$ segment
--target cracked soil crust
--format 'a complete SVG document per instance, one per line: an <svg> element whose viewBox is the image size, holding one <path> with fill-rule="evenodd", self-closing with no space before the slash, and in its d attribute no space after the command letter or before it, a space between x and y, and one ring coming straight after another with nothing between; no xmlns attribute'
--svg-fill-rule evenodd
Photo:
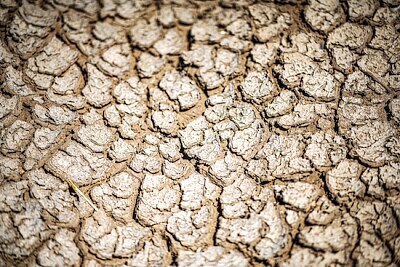
<svg viewBox="0 0 400 267"><path fill-rule="evenodd" d="M245 0L136 0L0 0L0 266L139 266L205 266L226 267L263 266L355 266L396 267L400 262L400 0L287 0L267 1ZM77 186L92 203L85 200L71 185Z"/></svg>

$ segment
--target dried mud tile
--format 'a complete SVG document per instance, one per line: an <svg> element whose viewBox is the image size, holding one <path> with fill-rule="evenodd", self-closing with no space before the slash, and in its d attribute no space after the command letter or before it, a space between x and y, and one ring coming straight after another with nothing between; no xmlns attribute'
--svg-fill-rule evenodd
<svg viewBox="0 0 400 267"><path fill-rule="evenodd" d="M278 72L280 80L286 85L290 87L296 86L300 86L302 79L303 75L312 75L319 67L317 63L312 60L308 57L297 52L293 53L287 53L283 54L281 58L283 65L276 68L276 72Z"/></svg>
<svg viewBox="0 0 400 267"><path fill-rule="evenodd" d="M186 143L182 145L185 147L189 142L188 140L192 135L197 139L193 141L199 143L191 143L191 148L184 148L185 152L189 157L197 159L200 163L211 164L215 162L222 151L222 147L217 135L212 129L205 129L207 130L195 132L197 131L190 132L189 130L189 135L183 134L183 132L179 132L180 138L182 143Z"/></svg>
<svg viewBox="0 0 400 267"><path fill-rule="evenodd" d="M42 149L46 149L56 142L59 135L61 131L59 129L53 130L50 129L46 127L41 127L43 128L37 128L34 134L33 142L37 148Z"/></svg>
<svg viewBox="0 0 400 267"><path fill-rule="evenodd" d="M365 190L365 185L361 182L359 178L363 168L357 161L345 159L335 167L326 174L326 183L327 187L330 192L338 201L342 203L346 203L351 202L355 198L364 196Z"/></svg>
<svg viewBox="0 0 400 267"><path fill-rule="evenodd" d="M341 101L339 103L338 113L339 119L339 126L343 132L350 130L354 126L360 126L377 121L382 121L382 115L383 105L378 103L370 103L364 104L363 98L353 97L347 97L343 96Z"/></svg>
<svg viewBox="0 0 400 267"><path fill-rule="evenodd" d="M379 180L382 185L386 189L394 189L399 188L400 183L399 178L400 180L400 164L397 162L389 162L389 163L383 166L379 167Z"/></svg>
<svg viewBox="0 0 400 267"><path fill-rule="evenodd" d="M217 72L221 73L224 77L227 76L233 75L240 71L239 69L240 59L238 55L238 53L235 53L225 49L218 49L217 52L215 60L215 68Z"/></svg>
<svg viewBox="0 0 400 267"><path fill-rule="evenodd" d="M293 127L304 127L315 124L321 119L327 119L332 121L334 114L334 110L332 109L333 105L320 103L314 104L299 104L294 107L292 112L281 117L277 119L277 124L281 127L285 129L289 129Z"/></svg>
<svg viewBox="0 0 400 267"><path fill-rule="evenodd" d="M274 178L269 174L265 171L268 167L268 163L266 159L260 159L256 157L250 160L245 168L245 173L257 181L262 182L272 181Z"/></svg>
<svg viewBox="0 0 400 267"><path fill-rule="evenodd" d="M215 11L218 24L222 26L226 26L243 16L244 12L244 10L232 8L226 8L216 7Z"/></svg>
<svg viewBox="0 0 400 267"><path fill-rule="evenodd" d="M128 222L132 220L132 215L135 208L135 204L139 189L140 183L139 179L129 172L123 171L115 175L110 178L108 183L97 186L92 189L90 194L94 201L107 212L111 214L115 219L125 221L123 222Z"/></svg>
<svg viewBox="0 0 400 267"><path fill-rule="evenodd" d="M115 45L111 47L102 53L100 59L99 57L97 65L100 70L111 76L115 76L117 77L129 71L131 63L133 59L131 54L130 47L128 43L123 43L125 44Z"/></svg>
<svg viewBox="0 0 400 267"><path fill-rule="evenodd" d="M36 104L33 109L33 112L38 119L42 121L57 125L65 125L69 124L78 119L78 117L76 113L64 107L55 106L51 106L47 108L42 106L38 104Z"/></svg>
<svg viewBox="0 0 400 267"><path fill-rule="evenodd" d="M140 245L143 241L143 239L151 233L149 229L145 228L134 222L131 222L124 225L118 225L102 211L94 213L93 217L90 217L85 220L82 227L80 235L80 239L85 242L86 249L87 249L101 259L110 260L114 257L119 257L126 258L138 251Z"/></svg>
<svg viewBox="0 0 400 267"><path fill-rule="evenodd" d="M381 95L386 92L386 89L381 85L369 77L357 68L355 71L347 76L342 91L344 96L350 95L354 96L358 95L363 96L373 94Z"/></svg>
<svg viewBox="0 0 400 267"><path fill-rule="evenodd" d="M276 39L285 34L288 30L293 22L293 19L289 13L286 13L282 12L275 18L273 22L267 25L264 25L255 30L254 38L260 42L266 42L270 40L275 38Z"/></svg>
<svg viewBox="0 0 400 267"><path fill-rule="evenodd" d="M400 75L396 74L390 74L390 68L389 59L387 55L383 51L379 50L368 49L364 49L365 54L357 61L357 65L360 69L362 71L366 74L371 77L386 88L396 91L398 90L400 82Z"/></svg>
<svg viewBox="0 0 400 267"><path fill-rule="evenodd" d="M5 119L8 115L12 114L18 110L19 98L18 96L6 97L5 95L1 94L0 94L0 120L1 120Z"/></svg>
<svg viewBox="0 0 400 267"><path fill-rule="evenodd" d="M226 28L226 30L232 34L240 38L247 39L249 36L250 31L251 33L251 25L244 19L238 19L230 23Z"/></svg>
<svg viewBox="0 0 400 267"><path fill-rule="evenodd" d="M326 225L331 224L334 219L340 215L340 212L339 207L335 206L329 198L325 195L322 195L317 201L315 206L312 210L308 215L306 219L307 223L314 225Z"/></svg>
<svg viewBox="0 0 400 267"><path fill-rule="evenodd" d="M384 24L391 24L395 23L398 18L399 18L398 13L398 7L394 7L382 6L377 9L372 19L372 21L381 25Z"/></svg>
<svg viewBox="0 0 400 267"><path fill-rule="evenodd" d="M274 98L270 103L265 106L264 112L265 116L269 118L274 117L281 116L291 111L295 105L295 104L297 100L296 94L289 90L282 90L279 95Z"/></svg>
<svg viewBox="0 0 400 267"><path fill-rule="evenodd" d="M85 125L81 126L77 132L77 137L78 141L84 145L89 148L94 152L104 152L108 147L113 138L113 133L110 129L103 125L99 124L95 124L91 125Z"/></svg>
<svg viewBox="0 0 400 267"><path fill-rule="evenodd" d="M148 145L144 146L134 155L130 164L130 168L136 172L140 173L144 171L145 170L153 174L159 173L160 172L162 168L163 160L160 156L158 152L158 149L156 145Z"/></svg>
<svg viewBox="0 0 400 267"><path fill-rule="evenodd" d="M166 63L164 59L164 58L157 57L150 54L150 53L145 52L140 55L137 65L137 68L141 76L149 78L158 73Z"/></svg>
<svg viewBox="0 0 400 267"><path fill-rule="evenodd" d="M212 205L206 205L195 211L179 211L174 213L169 217L166 229L170 233L172 234L174 238L179 244L178 246L187 247L192 249L196 249L207 246L213 244L213 239L214 231L216 224L216 213L217 215L216 207Z"/></svg>
<svg viewBox="0 0 400 267"><path fill-rule="evenodd" d="M246 77L243 82L241 87L246 99L252 102L259 104L263 102L272 98L277 92L277 87L276 85L268 73L258 72L248 72Z"/></svg>
<svg viewBox="0 0 400 267"><path fill-rule="evenodd" d="M17 55L14 54L10 51L9 50L4 40L0 40L0 65L1 67L5 67L8 65L12 65L16 66L19 65L20 61L20 60ZM0 12L1 14L1 10ZM0 23L1 25L1 21Z"/></svg>
<svg viewBox="0 0 400 267"><path fill-rule="evenodd" d="M41 247L36 258L37 264L40 266L75 266L80 264L81 260L79 253L79 249L74 241L75 235L77 234L73 232L64 228L56 233L53 239L49 240L45 245Z"/></svg>
<svg viewBox="0 0 400 267"><path fill-rule="evenodd" d="M371 17L373 16L375 12L379 5L377 1L375 0L364 0L360 1L356 0L349 0L348 2L349 8L348 13L350 17L354 20L360 20L364 18Z"/></svg>
<svg viewBox="0 0 400 267"><path fill-rule="evenodd" d="M104 129L104 125L102 123L102 117L99 113L95 108L89 108L89 110L81 115L80 118L80 120L86 125L82 125L80 128L88 126L93 126L97 125L99 127L103 127Z"/></svg>
<svg viewBox="0 0 400 267"><path fill-rule="evenodd" d="M28 122L20 120L16 120L11 126L6 129L5 133L2 137L1 141L2 145L2 150L12 152L23 152L32 139L34 130L34 126Z"/></svg>
<svg viewBox="0 0 400 267"><path fill-rule="evenodd" d="M308 96L312 97L318 101L332 101L336 100L339 96L339 92L340 84L338 80L336 80L334 76L330 74L326 71L318 69L311 75L304 75L301 84L301 90Z"/></svg>
<svg viewBox="0 0 400 267"><path fill-rule="evenodd" d="M22 72L17 70L10 65L5 69L5 78L6 90L12 94L15 95L26 96L33 95L34 91L23 81L22 76L23 78L23 74Z"/></svg>
<svg viewBox="0 0 400 267"><path fill-rule="evenodd" d="M111 1L103 1L101 6L100 15L100 16L104 18L108 17L112 17L111 18L120 16L122 19L121 21L129 20L135 18L144 10L146 6L150 5L150 1L132 2L121 2L115 1L109 0Z"/></svg>
<svg viewBox="0 0 400 267"><path fill-rule="evenodd" d="M209 69L213 68L214 64L212 52L213 51L213 47L208 45L198 44L193 44L188 51L183 51L183 52L181 56L185 64L192 64L198 67L201 67L203 71L209 70Z"/></svg>
<svg viewBox="0 0 400 267"><path fill-rule="evenodd" d="M26 157L24 165L24 170L30 170L40 161L44 160L47 156L53 145L57 143L59 138L58 138L61 131L60 129L50 130L52 129L45 127L37 128L34 134L33 143L32 141L25 151L24 154Z"/></svg>
<svg viewBox="0 0 400 267"><path fill-rule="evenodd" d="M64 105L70 109L73 110L78 110L83 109L86 103L86 98L83 96L76 94L68 94L62 95L55 93L52 89L48 89L46 93L46 95L47 99L59 105Z"/></svg>
<svg viewBox="0 0 400 267"><path fill-rule="evenodd" d="M174 11L170 5L162 5L158 11L157 16L158 21L165 27L171 27L175 25L175 15Z"/></svg>
<svg viewBox="0 0 400 267"><path fill-rule="evenodd" d="M203 87L208 90L212 90L216 89L221 86L224 82L225 80L223 76L216 71L214 70L204 70L204 68L200 68L196 74L196 76L198 80Z"/></svg>
<svg viewBox="0 0 400 267"><path fill-rule="evenodd" d="M136 151L135 147L133 146L125 140L121 138L119 138L114 142L113 142L110 149L108 153L116 162L120 162L128 160Z"/></svg>
<svg viewBox="0 0 400 267"><path fill-rule="evenodd" d="M167 31L163 39L160 40L154 43L154 47L157 51L158 53L162 55L175 54L179 54L179 53L183 47L183 41L181 36L177 30L176 29L172 29Z"/></svg>
<svg viewBox="0 0 400 267"><path fill-rule="evenodd" d="M21 181L3 182L0 187L0 193L1 191L0 200L0 210L3 212L9 212L13 211L16 212L20 212L24 207L25 202L23 198L24 193L28 190L28 184L26 180Z"/></svg>
<svg viewBox="0 0 400 267"><path fill-rule="evenodd" d="M218 42L223 36L220 31L215 21L211 20L200 20L196 22L195 22L192 27L190 31L190 34L196 42L205 42L207 41L213 43Z"/></svg>
<svg viewBox="0 0 400 267"><path fill-rule="evenodd" d="M354 203L350 210L351 214L360 221L362 225L362 229L364 233L373 235L378 234L384 240L390 240L394 239L397 235L398 230L395 213L391 207L385 203L380 201L375 200L371 201L365 201L361 200Z"/></svg>
<svg viewBox="0 0 400 267"><path fill-rule="evenodd" d="M174 138L172 139L166 139L161 143L159 145L159 149L160 155L170 162L174 162L181 158L182 154L180 153L181 149L181 144L179 140L180 139Z"/></svg>
<svg viewBox="0 0 400 267"><path fill-rule="evenodd" d="M357 266L361 266L372 265L380 267L381 266L389 266L392 261L392 257L389 249L378 237L373 234L361 234L359 245L355 249L353 253L353 257L357 262Z"/></svg>
<svg viewBox="0 0 400 267"><path fill-rule="evenodd" d="M20 159L11 158L2 156L0 156L0 186L4 180L9 180L16 181L20 180L22 173L22 168L21 164L22 164Z"/></svg>
<svg viewBox="0 0 400 267"><path fill-rule="evenodd" d="M40 247L46 239L48 239L51 232L48 226L42 218L41 215L41 208L40 204L33 200L23 202L23 208L19 213L15 214L1 213L0 218L2 222L0 227L5 226L5 228L0 230L0 251L6 256L15 260L21 260L28 257L33 251Z"/></svg>
<svg viewBox="0 0 400 267"><path fill-rule="evenodd" d="M86 97L88 102L92 105L96 107L100 107L104 106L110 102L112 98L110 91L113 82L110 78L106 76L99 70L94 66L90 64L87 65L88 77L88 81L86 85L82 91L83 95Z"/></svg>
<svg viewBox="0 0 400 267"><path fill-rule="evenodd" d="M114 127L116 127L121 124L121 116L115 105L110 105L106 107L103 113L104 118L107 123L107 125Z"/></svg>
<svg viewBox="0 0 400 267"><path fill-rule="evenodd" d="M255 203L251 197L258 195L259 189L255 181L244 175L240 175L233 183L224 187L221 194L220 199L223 217L228 219L235 218L239 218L248 216L251 211L248 206Z"/></svg>
<svg viewBox="0 0 400 267"><path fill-rule="evenodd" d="M68 69L78 58L79 52L69 47L56 37L54 37L47 46L45 46L39 54L35 56L34 60L37 67L37 71L42 74L48 74L57 76L60 75Z"/></svg>
<svg viewBox="0 0 400 267"><path fill-rule="evenodd" d="M275 255L279 255L285 248L289 242L288 237L288 230L284 220L281 219L275 203L275 199L271 190L265 187L258 186L254 180L243 175L231 185L225 188L221 195L222 207L222 217L220 217L217 232L217 240L218 244L225 245L231 244L237 246L244 245L254 249L252 249L254 257L263 260L269 259Z"/></svg>
<svg viewBox="0 0 400 267"><path fill-rule="evenodd" d="M251 46L251 42L244 40L242 40L235 36L227 36L222 39L220 43L222 47L228 49L232 51L238 51L243 52L248 51Z"/></svg>
<svg viewBox="0 0 400 267"><path fill-rule="evenodd" d="M355 63L357 62L358 56L354 51L352 51L347 47L341 47L337 46L332 48L331 47L332 56L333 54L335 64L342 70L347 73L351 72Z"/></svg>
<svg viewBox="0 0 400 267"><path fill-rule="evenodd" d="M89 246L89 250L96 254L99 257L103 259L111 258L114 251L117 240L117 235L113 221L111 218L107 217L105 213L100 211L95 213L92 217L90 217L84 221L81 231L80 235L82 240Z"/></svg>
<svg viewBox="0 0 400 267"><path fill-rule="evenodd" d="M195 252L191 251L187 251L183 250L179 251L177 260L178 266L198 267L201 266L214 266L239 267L243 267L248 266L248 261L243 254L238 251L225 248L221 246L211 246L204 249Z"/></svg>
<svg viewBox="0 0 400 267"><path fill-rule="evenodd" d="M242 157L246 160L254 156L257 152L257 148L259 148L261 142L266 131L264 123L260 120L256 120L251 126L242 130L238 130L234 132L233 136L229 140L229 147L232 152Z"/></svg>
<svg viewBox="0 0 400 267"><path fill-rule="evenodd" d="M228 108L226 105L222 104L218 104L216 105L207 107L205 111L204 110L204 115L209 123L218 123L224 120L228 117Z"/></svg>
<svg viewBox="0 0 400 267"><path fill-rule="evenodd" d="M245 163L243 159L228 151L224 157L224 158L218 160L213 164L209 167L208 172L213 182L218 185L223 186L228 186L234 182L243 171L243 166Z"/></svg>
<svg viewBox="0 0 400 267"><path fill-rule="evenodd" d="M378 199L383 199L385 196L385 191L379 179L378 169L376 168L367 168L362 174L360 178L363 183L365 184L366 188L366 194Z"/></svg>
<svg viewBox="0 0 400 267"><path fill-rule="evenodd" d="M89 150L73 140L65 149L64 151L57 151L46 164L48 168L62 177L71 179L79 185L89 185L103 178L112 163L102 155L93 153Z"/></svg>
<svg viewBox="0 0 400 267"><path fill-rule="evenodd" d="M327 44L328 48L336 46L342 46L347 47L351 49L360 49L364 47L370 39L372 34L372 28L368 26L362 26L358 24L354 23L345 23L338 27L334 30L328 35Z"/></svg>
<svg viewBox="0 0 400 267"><path fill-rule="evenodd" d="M55 221L56 222L66 226L76 226L79 222L79 216L78 212L74 206L74 198L69 191L68 185L61 180L50 174L45 173L43 169L29 171L27 178L28 177L30 188L30 193L32 197L36 198L44 210L54 217Z"/></svg>
<svg viewBox="0 0 400 267"><path fill-rule="evenodd" d="M235 124L238 128L240 130L242 130L251 127L251 126L257 119L257 113L253 106L250 104L244 102L240 102L234 107L229 110L229 117Z"/></svg>
<svg viewBox="0 0 400 267"><path fill-rule="evenodd" d="M284 267L305 266L316 267L320 266L339 265L345 264L348 260L348 257L345 251L335 252L334 253L330 252L317 252L312 249L298 246L294 246L292 250L288 259L278 265Z"/></svg>
<svg viewBox="0 0 400 267"><path fill-rule="evenodd" d="M278 185L274 186L277 196L280 200L294 208L303 211L307 212L309 210L315 205L317 200L321 193L317 186L309 183L299 182L294 182L286 185Z"/></svg>
<svg viewBox="0 0 400 267"><path fill-rule="evenodd" d="M80 68L75 64L71 65L66 71L59 76L54 79L54 83L52 84L51 88L54 92L55 93L61 95L68 95L72 93L76 93L80 88L83 84L84 80L83 81L83 76Z"/></svg>
<svg viewBox="0 0 400 267"><path fill-rule="evenodd" d="M237 245L242 244L247 246L254 247L254 257L255 257L261 260L267 260L275 255L279 255L283 249L284 250L288 243L288 230L286 225L282 219L280 218L271 198L271 192L268 192L268 189L262 189L258 196L256 195L254 200L266 203L254 212L250 211L250 214L245 218L226 219L222 218L219 219L219 228L217 232L217 239L219 244L223 244L226 242L233 243ZM252 201L248 204L252 205ZM234 231L227 229L235 229Z"/></svg>
<svg viewBox="0 0 400 267"><path fill-rule="evenodd" d="M170 266L172 259L167 243L159 234L155 233L153 237L149 240L144 241L144 245L142 249L137 253L130 258L124 266L129 267L155 266L161 266L163 267Z"/></svg>
<svg viewBox="0 0 400 267"><path fill-rule="evenodd" d="M153 111L151 117L154 126L162 132L168 134L170 134L174 132L178 129L178 116L176 112L169 110L164 110L160 111Z"/></svg>
<svg viewBox="0 0 400 267"><path fill-rule="evenodd" d="M263 67L269 66L270 65L274 62L277 55L277 50L276 46L272 45L271 45L267 44L255 44L253 48L250 53L251 57L251 58L254 62L259 64Z"/></svg>
<svg viewBox="0 0 400 267"><path fill-rule="evenodd" d="M179 22L186 25L190 25L194 23L196 20L196 9L180 6L175 6L177 7L173 7L173 10L175 15Z"/></svg>
<svg viewBox="0 0 400 267"><path fill-rule="evenodd" d="M190 79L189 77L182 74L175 70L165 73L159 84L159 87L166 92L171 100L177 100L182 110L187 110L195 106L200 100L200 90L197 86L195 82Z"/></svg>
<svg viewBox="0 0 400 267"><path fill-rule="evenodd" d="M152 46L159 38L161 34L161 29L157 24L155 21L150 21L140 20L131 28L130 33L131 43L138 46L142 48L148 48Z"/></svg>
<svg viewBox="0 0 400 267"><path fill-rule="evenodd" d="M125 81L120 82L113 90L113 95L116 99L118 103L125 104L130 105L128 104L133 104L144 101L146 96L147 89L147 85L145 83L141 82L139 78L134 76L135 77L131 77Z"/></svg>
<svg viewBox="0 0 400 267"><path fill-rule="evenodd" d="M54 30L58 16L58 14L56 10L50 8L44 9L38 5L26 1L18 8L18 12L13 17L7 27L8 36L7 38L16 53L20 55L23 59L27 59L34 54L45 45L47 37L51 35Z"/></svg>
<svg viewBox="0 0 400 267"><path fill-rule="evenodd" d="M50 88L54 81L54 77L53 75L40 73L38 71L38 67L36 66L34 58L32 58L32 57L28 59L28 65L24 72L25 72L26 77L28 77L31 82L35 85L37 89L44 90L48 90L46 89Z"/></svg>
<svg viewBox="0 0 400 267"><path fill-rule="evenodd" d="M343 215L343 216L336 218L333 222L328 225L320 226L307 226L302 229L299 234L298 239L299 243L308 247L314 248L320 250L330 252L337 252L342 250L355 248L356 241L358 237L357 230L357 226L356 222L352 217L347 214Z"/></svg>
<svg viewBox="0 0 400 267"><path fill-rule="evenodd" d="M397 156L392 154L390 149L388 149L389 145L389 141L395 133L395 129L391 125L386 122L382 121L373 121L367 123L364 125L352 127L351 129L346 132L346 136L352 143L352 147L351 152L359 158L363 162L374 167L380 166Z"/></svg>
<svg viewBox="0 0 400 267"><path fill-rule="evenodd" d="M180 179L185 177L191 172L193 167L192 166L188 161L181 159L174 162L171 162L167 160L166 159L163 163L162 169L162 173L169 178L175 180L180 180Z"/></svg>
<svg viewBox="0 0 400 267"><path fill-rule="evenodd" d="M389 55L390 55L394 52L399 50L396 47L396 42L399 37L399 36L394 26L390 24L386 24L386 25L379 27L375 27L374 29L374 33L373 37L369 43L369 46L376 49L382 50Z"/></svg>
<svg viewBox="0 0 400 267"><path fill-rule="evenodd" d="M260 152L259 158L265 158L268 162L267 172L276 177L287 179L297 179L306 175L313 171L313 168L310 161L303 157L305 146L305 141L301 135L278 136L274 134L268 140Z"/></svg>
<svg viewBox="0 0 400 267"><path fill-rule="evenodd" d="M313 30L324 32L328 32L332 30L339 24L345 20L345 14L338 0L321 1L315 0L311 0L308 4L305 9L304 14L306 22L310 25Z"/></svg>
<svg viewBox="0 0 400 267"><path fill-rule="evenodd" d="M248 6L248 8L249 12L256 27L260 27L268 25L274 22L280 14L280 13L275 4L271 4L258 3L251 5Z"/></svg>
<svg viewBox="0 0 400 267"><path fill-rule="evenodd" d="M136 211L136 215L139 221L145 225L151 226L154 225L167 222L169 217L176 211L176 205L179 203L182 192L179 190L179 186L173 184L172 180L162 175L145 175L141 187L141 191L137 205Z"/></svg>
<svg viewBox="0 0 400 267"><path fill-rule="evenodd" d="M295 32L289 35L290 43L279 47L281 51L294 52L298 52L311 58L318 61L324 61L328 59L329 55L326 49L325 40L313 34L299 31L301 32ZM272 43L271 46L278 48L276 43Z"/></svg>
<svg viewBox="0 0 400 267"><path fill-rule="evenodd" d="M205 204L209 201L211 202L215 202L221 190L215 185L214 185L208 177L196 172L192 174L184 179L180 181L180 185L182 192L180 207L185 210L198 210L202 209Z"/></svg>
<svg viewBox="0 0 400 267"><path fill-rule="evenodd" d="M317 132L311 136L310 142L307 146L305 152L305 157L308 158L316 169L323 170L333 166L336 166L340 161L344 159L347 153L347 150L345 146L345 140L338 135L332 133L324 132Z"/></svg>

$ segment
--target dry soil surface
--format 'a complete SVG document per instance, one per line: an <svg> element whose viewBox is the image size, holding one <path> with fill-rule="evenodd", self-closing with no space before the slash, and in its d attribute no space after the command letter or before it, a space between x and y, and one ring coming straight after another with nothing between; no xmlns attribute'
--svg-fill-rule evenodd
<svg viewBox="0 0 400 267"><path fill-rule="evenodd" d="M224 267L265 266L398 266L400 261L400 159L400 0L328 0L233 1L145 0L62 0L28 1L1 0L0 8L0 266L220 266ZM91 199L98 211L70 187L69 178Z"/></svg>

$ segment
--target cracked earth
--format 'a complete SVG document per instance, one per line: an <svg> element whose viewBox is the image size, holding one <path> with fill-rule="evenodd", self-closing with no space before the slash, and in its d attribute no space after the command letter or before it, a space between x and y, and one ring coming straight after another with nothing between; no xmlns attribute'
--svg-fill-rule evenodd
<svg viewBox="0 0 400 267"><path fill-rule="evenodd" d="M266 266L362 266L395 267L400 263L400 0L280 0L276 1L116 0L61 0L25 1L1 0L0 8L0 266L219 266L223 267ZM98 211L71 187L69 179L93 202Z"/></svg>

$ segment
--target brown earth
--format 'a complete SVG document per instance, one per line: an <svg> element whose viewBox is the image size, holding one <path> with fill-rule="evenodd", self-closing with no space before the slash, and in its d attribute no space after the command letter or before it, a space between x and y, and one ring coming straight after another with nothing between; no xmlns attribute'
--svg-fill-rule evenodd
<svg viewBox="0 0 400 267"><path fill-rule="evenodd" d="M235 1L143 0L135 1L113 0L63 0L23 1L1 0L0 8L0 266L280 266L400 266L400 127L400 0L321 0ZM74 184L88 197L89 202L73 188Z"/></svg>

